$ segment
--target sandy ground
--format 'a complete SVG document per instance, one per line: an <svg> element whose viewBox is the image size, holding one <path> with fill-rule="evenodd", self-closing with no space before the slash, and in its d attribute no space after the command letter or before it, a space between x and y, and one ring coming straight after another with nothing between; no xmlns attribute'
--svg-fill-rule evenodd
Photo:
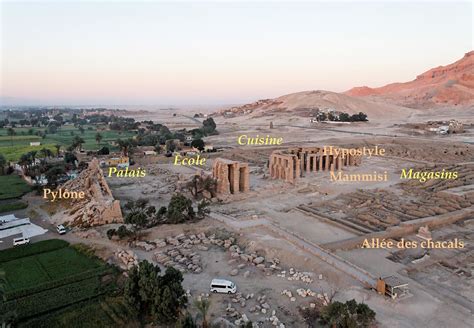
<svg viewBox="0 0 474 328"><path fill-rule="evenodd" d="M283 279L274 275L267 277L253 266L243 269L234 277L228 276L236 264L229 264L229 254L215 247L206 252L201 252L203 268L202 274L184 274L184 286L191 291L192 298L208 291L210 280L217 277L229 278L237 283L238 289L244 293L265 294L271 307L288 327L304 327L296 306L308 306L309 300L300 298L293 303L279 293L283 290L304 287L323 292L336 292L336 299L343 300L355 299L366 303L376 311L379 327L471 327L472 311L444 297L442 289L430 288L436 284L445 286L456 298L461 292L459 286L463 281L467 287L463 297L472 299L472 284L463 280L457 281L450 272L440 271L433 267L407 275L407 265L389 260L390 252L379 250L365 250L337 251L338 255L377 276L398 275L409 281L412 297L398 301L390 300L362 287L361 283L307 251L276 234L267 225L275 224L308 241L320 245L353 237L354 233L294 209L301 204L322 204L347 193L359 190L382 188L396 192L400 168L443 162L474 162L474 152L468 143L473 142L474 130L468 126L466 133L457 135L415 137L394 124L441 119L459 118L466 123L474 123L474 118L464 112L433 111L414 113L396 121L385 121L336 126L310 124L307 118L285 115L254 118L238 117L230 119L216 118L219 134L205 138L206 142L218 147L229 147L223 152L210 155L204 170L210 170L213 158L217 156L248 161L251 167L251 189L249 193L236 196L222 203L216 203L211 206L212 212L225 214L233 218L235 224L230 226L209 217L197 224L155 227L142 237L149 240L168 236L220 227L233 231L244 245L254 241L257 248L267 256L280 258L284 269L293 267L299 271L307 271L317 275L322 274L324 278L309 285ZM237 146L237 138L241 134L282 137L285 141L280 148L308 145L382 145L395 148L394 155L383 158L364 158L361 166L347 168L348 173L371 173L375 170L388 172L390 181L373 183L331 182L327 172L308 174L295 185L269 179L266 167L268 156L275 147ZM156 164L146 165L148 175L139 181L113 178L106 178L115 197L122 201L140 198L149 199L151 205L158 207L167 205L178 178L196 173L196 168L172 165L173 158L163 158ZM189 112L182 110L162 110L140 119L151 119L164 123L171 129L200 127L201 118L195 120ZM103 237L83 239L72 233L62 237L73 242L80 241L96 245L104 257L112 260L114 250L129 246L105 239L105 231L113 226L105 226L97 229ZM30 208L17 212L25 216L32 208L38 213L33 222L51 231L42 236L34 237L32 241L58 237L48 220L49 214L41 208L42 200L37 196L29 196ZM211 317L221 316L230 299L229 295L211 295L212 304ZM134 249L139 258L152 260L152 252ZM258 320L259 316L246 311L255 301L251 300L244 310L252 320ZM450 232L473 231L472 226L463 226ZM243 270L250 270L249 278L243 278ZM472 258L465 254L464 261L472 264ZM5 248L10 241L5 241L0 248ZM274 123L274 129L269 128L270 122ZM400 145L408 148L400 151Z"/></svg>

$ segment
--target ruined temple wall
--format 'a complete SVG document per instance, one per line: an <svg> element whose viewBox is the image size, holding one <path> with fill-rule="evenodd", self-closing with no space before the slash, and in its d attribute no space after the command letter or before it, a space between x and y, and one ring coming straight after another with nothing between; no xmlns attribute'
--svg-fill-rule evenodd
<svg viewBox="0 0 474 328"><path fill-rule="evenodd" d="M292 183L298 178L304 176L305 171L307 173L321 171L330 171L341 170L345 166L360 165L362 156L345 155L347 156L324 154L323 149L319 147L292 147L285 151L274 151L270 156L269 165L270 177L274 179L280 179Z"/></svg>
<svg viewBox="0 0 474 328"><path fill-rule="evenodd" d="M64 212L60 213L60 222L67 223L73 226L88 227L112 223L122 223L124 222L120 206L120 202L114 198L101 169L98 161L95 157L89 164L87 169L83 170L78 177L63 184L60 188L64 190L82 192L84 192L84 198L70 199L69 205Z"/></svg>
<svg viewBox="0 0 474 328"><path fill-rule="evenodd" d="M213 164L213 176L217 182L217 194L233 194L241 192L245 192L249 191L250 187L249 178L249 168L247 163L243 163L235 161L226 160L226 159L217 158Z"/></svg>

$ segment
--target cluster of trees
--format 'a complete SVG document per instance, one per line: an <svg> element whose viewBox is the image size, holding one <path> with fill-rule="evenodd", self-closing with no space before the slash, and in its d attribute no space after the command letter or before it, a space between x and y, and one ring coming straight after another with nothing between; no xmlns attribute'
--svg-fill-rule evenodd
<svg viewBox="0 0 474 328"><path fill-rule="evenodd" d="M210 117L203 121L203 125L202 127L198 129L194 129L190 131L192 134L194 139L200 139L204 137L209 135L213 135L217 134L216 126L217 128L217 126L212 117Z"/></svg>
<svg viewBox="0 0 474 328"><path fill-rule="evenodd" d="M136 121L132 118L118 117L114 115L110 116L110 121L109 126L110 130L127 131L132 130L136 130L140 126L140 122L134 122Z"/></svg>
<svg viewBox="0 0 474 328"><path fill-rule="evenodd" d="M17 121L11 121L7 119L1 120L0 121L0 128L4 128L4 127L9 125L13 127L19 126L21 127L25 126L40 127L41 125L45 126L48 124L49 120L48 118L44 118L40 119L36 118L31 118L33 119L21 119Z"/></svg>
<svg viewBox="0 0 474 328"><path fill-rule="evenodd" d="M345 122L349 122L368 121L367 115L365 113L361 112L360 112L357 114L350 115L347 113L341 113L338 118L338 121Z"/></svg>
<svg viewBox="0 0 474 328"><path fill-rule="evenodd" d="M323 112L319 112L318 111L317 116L318 121L334 121L347 122L368 121L368 117L365 113L361 112L360 113L351 115L347 113L340 113L339 115L335 115L331 112L327 113Z"/></svg>
<svg viewBox="0 0 474 328"><path fill-rule="evenodd" d="M122 239L131 237L135 233L127 228L125 225L121 225L118 229L111 229L107 230L106 234L109 239L112 239L113 236L118 236L119 239Z"/></svg>
<svg viewBox="0 0 474 328"><path fill-rule="evenodd" d="M137 145L137 143L134 139L130 138L126 139L118 139L116 142L121 151L124 156L129 156L133 153L134 149Z"/></svg>
<svg viewBox="0 0 474 328"><path fill-rule="evenodd" d="M131 310L144 325L150 322L159 325L173 326L179 328L198 328L196 321L187 310L188 301L185 291L182 286L183 277L181 273L172 267L168 267L163 275L160 268L144 260L130 270L124 288L124 298ZM200 327L207 328L209 327L207 316L211 303L207 298L200 300L196 300L193 304L199 314L201 323ZM251 322L244 327L252 327Z"/></svg>
<svg viewBox="0 0 474 328"><path fill-rule="evenodd" d="M159 267L152 264L145 260L139 263L139 265L132 268L128 273L128 278L125 285L124 292L124 298L130 307L142 322L147 322L151 321L157 324L167 324L176 323L182 317L182 313L187 304L187 299L185 291L181 284L183 280L182 274L177 270L169 266L162 276Z"/></svg>
<svg viewBox="0 0 474 328"><path fill-rule="evenodd" d="M186 187L191 193L195 199L203 198L210 198L215 196L217 191L217 180L209 175L204 177L200 175L195 175L192 180L187 183Z"/></svg>
<svg viewBox="0 0 474 328"><path fill-rule="evenodd" d="M125 223L132 225L135 234L137 234L141 229L148 228L165 223L177 224L195 220L202 219L210 213L209 207L209 202L203 200L197 204L197 213L194 210L192 201L180 193L173 195L167 207L163 206L157 211L155 207L148 204L148 200L144 199L139 199L135 201L129 201L124 206L125 218Z"/></svg>
<svg viewBox="0 0 474 328"><path fill-rule="evenodd" d="M367 305L363 303L358 303L353 299L344 303L336 301L332 301L329 305L323 307L311 309L307 309L302 312L304 318L309 327L320 327L321 325L340 328L368 328L374 326L376 313Z"/></svg>
<svg viewBox="0 0 474 328"><path fill-rule="evenodd" d="M66 179L66 172L75 167L75 163L77 160L76 156L70 152L66 152L64 155L64 162L47 163L47 158L50 158L54 156L53 152L46 148L44 148L39 151L31 151L21 156L18 163L22 168L24 174L33 178L44 174L48 182L48 186L55 187ZM59 157L60 145L56 145L56 156ZM2 164L2 160L0 157L0 164Z"/></svg>
<svg viewBox="0 0 474 328"><path fill-rule="evenodd" d="M202 219L210 213L209 207L209 202L203 200L197 204L197 212L195 212L193 207L192 200L179 193L172 196L166 212L166 222L176 224L194 220L198 219Z"/></svg>
<svg viewBox="0 0 474 328"><path fill-rule="evenodd" d="M153 146L158 147L161 145L165 145L168 140L177 139L184 143L185 139L185 130L181 131L171 132L167 126L160 124L156 124L151 121L146 121L142 124L146 124L147 130L143 129L139 129L137 139L137 144L141 146Z"/></svg>

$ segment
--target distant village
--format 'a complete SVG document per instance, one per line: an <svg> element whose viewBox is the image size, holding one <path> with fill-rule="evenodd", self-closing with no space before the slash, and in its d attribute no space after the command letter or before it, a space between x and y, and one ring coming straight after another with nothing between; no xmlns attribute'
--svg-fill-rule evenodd
<svg viewBox="0 0 474 328"><path fill-rule="evenodd" d="M127 118L119 116L128 112L123 110L95 109L62 109L35 108L20 110L5 110L0 113L0 165L5 174L16 172L32 185L55 187L77 176L80 171L87 167L87 163L94 157L98 158L102 167L115 166L124 168L134 164L133 157L143 157L156 158L180 155L184 156L217 151L213 146L204 142L202 138L216 133L216 124L212 118L204 118L202 127L190 130L183 129L174 131L162 124L156 124L151 121L138 122L133 118ZM205 117L201 113L194 117Z"/></svg>

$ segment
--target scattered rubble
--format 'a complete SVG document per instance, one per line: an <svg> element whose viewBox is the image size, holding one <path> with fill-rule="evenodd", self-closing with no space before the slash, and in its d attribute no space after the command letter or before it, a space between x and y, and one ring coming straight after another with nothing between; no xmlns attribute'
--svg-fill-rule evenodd
<svg viewBox="0 0 474 328"><path fill-rule="evenodd" d="M313 282L312 278L313 274L308 272L299 272L294 269L295 268L290 268L289 272L285 271L281 271L280 274L277 274L278 277L285 278L289 281L302 281L308 284ZM323 279L321 274L319 279Z"/></svg>
<svg viewBox="0 0 474 328"><path fill-rule="evenodd" d="M133 266L137 266L138 264L138 259L137 255L132 252L134 251L128 250L124 250L118 249L114 254L118 259L122 261L122 264L119 264L120 268L127 270L131 269Z"/></svg>
<svg viewBox="0 0 474 328"><path fill-rule="evenodd" d="M136 242L135 246L148 251L156 249L161 249L154 253L154 260L159 263L166 266L172 266L183 272L201 273L202 269L200 261L196 261L197 254L190 251L194 247L200 251L208 251L210 246L214 245L226 249L229 253L231 258L228 262L229 266L237 264L237 267L231 270L230 275L235 277L243 269L247 266L254 266L269 274L272 272L281 270L279 258L275 258L268 260L262 255L255 253L247 254L240 246L236 244L236 240L233 236L225 239L218 238L214 233L207 236L204 232L197 234L180 234L176 236L170 236L164 239L157 239L153 241L146 241ZM247 270L244 273L244 277L249 277L251 271ZM191 253L194 254L194 259L189 257Z"/></svg>

